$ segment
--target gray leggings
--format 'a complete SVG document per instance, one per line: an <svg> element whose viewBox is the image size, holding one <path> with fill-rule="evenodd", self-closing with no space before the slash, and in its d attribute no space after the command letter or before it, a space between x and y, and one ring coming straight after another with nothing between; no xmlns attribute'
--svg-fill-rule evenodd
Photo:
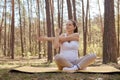
<svg viewBox="0 0 120 80"><path fill-rule="evenodd" d="M78 69L84 69L85 68L94 62L96 58L96 55L94 54L88 54L78 59L73 62L71 62L67 60L63 57L61 55L57 54L55 57L55 59L54 59L57 65L59 70L62 70L64 66L65 67L73 67L71 66L76 65L80 68Z"/></svg>

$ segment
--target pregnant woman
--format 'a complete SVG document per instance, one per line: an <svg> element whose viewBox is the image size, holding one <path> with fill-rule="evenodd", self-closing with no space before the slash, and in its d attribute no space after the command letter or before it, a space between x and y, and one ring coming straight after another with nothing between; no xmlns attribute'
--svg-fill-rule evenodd
<svg viewBox="0 0 120 80"><path fill-rule="evenodd" d="M65 72L71 72L71 73L76 71L79 70L84 69L88 66L95 61L96 57L96 55L94 54L88 54L84 56L80 57L78 56L79 40L79 35L77 26L75 21L71 20L69 20L68 22L67 20L66 27L66 32L60 35L59 36L60 31L58 28L56 31L56 36L54 37L44 37L46 36L42 37L44 36L38 38L39 41L52 41L54 46L54 48L59 48L60 46L60 53L55 56L54 59L57 65L59 70L63 70Z"/></svg>

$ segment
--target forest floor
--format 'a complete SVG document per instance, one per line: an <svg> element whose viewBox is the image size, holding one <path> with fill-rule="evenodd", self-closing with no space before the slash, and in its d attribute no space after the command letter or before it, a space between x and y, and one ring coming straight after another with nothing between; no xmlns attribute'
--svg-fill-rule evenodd
<svg viewBox="0 0 120 80"><path fill-rule="evenodd" d="M93 73L95 74L89 73L37 73L33 74L27 73L14 72L10 72L11 69L16 67L29 65L30 66L39 66L37 67L41 66L49 67L53 66L51 67L55 66L56 67L55 63L54 62L52 63L47 63L47 60L45 59L37 59L37 57L33 57L28 59L26 58L17 58L13 60L9 58L5 57L0 57L0 80L120 80L120 74L116 73L104 74L97 74ZM102 65L102 61L99 57L95 62L95 64L93 65L90 66L97 66ZM120 69L120 61L119 59L119 63L118 65L114 64L109 64L107 65L111 65L119 69Z"/></svg>

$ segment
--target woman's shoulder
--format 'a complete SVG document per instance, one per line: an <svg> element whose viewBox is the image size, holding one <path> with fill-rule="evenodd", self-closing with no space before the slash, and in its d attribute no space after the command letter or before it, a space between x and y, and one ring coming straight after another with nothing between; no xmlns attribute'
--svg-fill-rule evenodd
<svg viewBox="0 0 120 80"><path fill-rule="evenodd" d="M79 38L79 33L73 33L72 36L78 36Z"/></svg>

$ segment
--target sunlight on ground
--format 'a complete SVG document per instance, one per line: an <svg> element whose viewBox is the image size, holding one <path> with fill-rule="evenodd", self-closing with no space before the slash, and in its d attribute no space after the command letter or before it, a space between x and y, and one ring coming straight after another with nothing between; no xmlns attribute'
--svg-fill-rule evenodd
<svg viewBox="0 0 120 80"><path fill-rule="evenodd" d="M53 63L46 62L48 61L47 60L46 58L42 59L34 58L28 59L24 58L20 59L22 58L17 58L13 60L9 58L0 58L0 69L7 69L21 66L29 66L42 67L55 67L56 66L54 60ZM103 65L102 63L102 59L98 57L94 63L95 64L90 65L92 66L96 66ZM119 61L118 60L118 65L120 65L120 59L118 59Z"/></svg>
<svg viewBox="0 0 120 80"><path fill-rule="evenodd" d="M0 59L0 69L8 69L17 67L22 66L28 66L41 67L51 67L56 66L54 62L52 63L47 62L47 60L45 59L36 59L38 58L30 59L14 59L14 60L7 58L8 59L4 58L6 59L2 58L4 59Z"/></svg>
<svg viewBox="0 0 120 80"><path fill-rule="evenodd" d="M71 74L65 73L45 73L33 74L21 73L11 72L13 73L9 72L12 68L13 68L21 66L25 66L29 65L27 66L38 67L56 67L55 63L54 62L50 64L49 62L48 64L46 59L36 59L38 58L24 59L18 58L13 60L8 58L0 58L0 80L118 80L120 79L120 75L118 74L96 74L80 73ZM92 66L96 66L101 65L102 60L100 59L102 58L98 58L94 64L95 65L90 65Z"/></svg>

